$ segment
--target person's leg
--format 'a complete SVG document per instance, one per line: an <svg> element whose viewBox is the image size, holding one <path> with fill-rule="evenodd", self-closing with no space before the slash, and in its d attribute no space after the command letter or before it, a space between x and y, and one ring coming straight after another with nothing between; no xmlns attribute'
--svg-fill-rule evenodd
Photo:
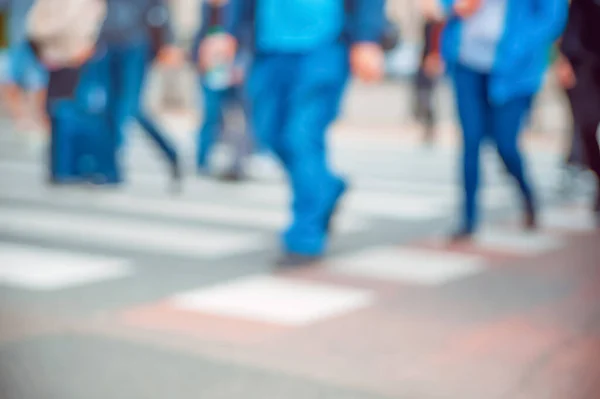
<svg viewBox="0 0 600 399"><path fill-rule="evenodd" d="M169 163L173 164L177 163L178 157L177 151L174 145L163 132L161 132L155 121L151 119L145 111L139 110L136 116L136 119L140 126L146 133L151 140L156 144Z"/></svg>
<svg viewBox="0 0 600 399"><path fill-rule="evenodd" d="M284 235L284 246L288 254L308 257L321 256L325 251L329 218L339 198L345 189L345 183L333 174L327 165L325 141L325 136L330 123L336 118L339 108L339 102L348 76L347 49L339 45L332 45L301 57L296 62L296 66L290 65L289 69L297 73L288 75L293 77L287 103L287 114L281 135L279 152L283 153L292 188L293 198L293 222Z"/></svg>
<svg viewBox="0 0 600 399"><path fill-rule="evenodd" d="M247 121L242 97L239 88L233 87L226 91L223 108L224 108L223 116L223 130L222 141L232 150L233 158L226 172L222 175L222 179L226 180L235 181L241 180L244 176L243 171L243 165L244 161L249 154L250 144L247 135L246 121Z"/></svg>
<svg viewBox="0 0 600 399"><path fill-rule="evenodd" d="M289 62L286 61L292 56L270 54L257 56L251 69L246 88L247 97L250 104L251 115L249 120L255 146L265 151L272 152L285 168L287 159L281 145L281 131L288 112L288 92L290 80L288 74Z"/></svg>
<svg viewBox="0 0 600 399"><path fill-rule="evenodd" d="M466 238L474 232L478 221L477 196L479 181L480 159L480 148L482 140L486 135L488 124L489 105L487 99L487 80L486 76L461 66L456 66L453 75L457 108L463 136L462 174L463 178L464 198L463 220L460 228L456 233L454 238L459 239Z"/></svg>
<svg viewBox="0 0 600 399"><path fill-rule="evenodd" d="M576 69L577 83L572 95L573 109L580 126L582 144L584 151L584 156L590 168L597 177L597 197L594 206L594 210L600 214L600 150L597 137L598 127L600 123L600 114L597 109L600 109L600 66L586 66Z"/></svg>
<svg viewBox="0 0 600 399"><path fill-rule="evenodd" d="M118 149L124 145L126 138L126 134L125 130L128 122L137 115L140 108L140 100L142 89L146 74L148 62L150 55L150 48L148 43L141 42L120 47L117 47L113 53L111 72L115 75L110 77L114 84L114 88L118 95L116 99L117 103L115 108L117 125L117 137Z"/></svg>
<svg viewBox="0 0 600 399"><path fill-rule="evenodd" d="M200 81L200 86L203 94L204 118L203 122L197 137L196 166L199 172L204 172L208 170L208 163L211 152L217 142L223 127L223 101L224 93L221 91L216 91L209 88Z"/></svg>
<svg viewBox="0 0 600 399"><path fill-rule="evenodd" d="M25 48L23 43L15 43L10 45L8 50L9 64L7 81L2 91L3 97L11 117L16 124L21 128L24 120L23 94L25 55Z"/></svg>
<svg viewBox="0 0 600 399"><path fill-rule="evenodd" d="M522 130L525 119L529 113L533 99L532 96L526 96L513 99L503 104L492 107L492 134L497 146L498 152L505 165L507 170L518 184L524 200L526 215L525 226L528 228L534 228L536 224L536 209L533 191L527 175L522 156L519 147L519 135Z"/></svg>

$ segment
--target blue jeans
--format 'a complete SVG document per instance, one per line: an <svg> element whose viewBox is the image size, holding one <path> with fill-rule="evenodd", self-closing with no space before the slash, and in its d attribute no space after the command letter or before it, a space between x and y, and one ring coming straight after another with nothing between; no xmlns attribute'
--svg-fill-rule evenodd
<svg viewBox="0 0 600 399"><path fill-rule="evenodd" d="M243 110L246 121L246 126L243 132L232 132L238 135L243 135L243 139L231 144L236 148L236 158L234 167L239 167L241 160L244 156L249 151L251 134L247 131L250 124L248 121L250 117L249 104L246 97L244 87L234 87L224 90L213 90L207 87L200 78L199 84L202 92L204 104L204 120L197 137L197 151L196 164L199 169L205 169L208 165L208 160L212 150L221 137L224 132L225 127L224 118L225 109L229 106L240 106Z"/></svg>
<svg viewBox="0 0 600 399"><path fill-rule="evenodd" d="M285 251L306 255L320 255L325 251L327 235L327 220L345 185L329 168L326 150L326 131L338 114L340 102L349 74L347 47L337 44L331 44L304 54L277 53L261 54L256 56L249 84L249 92L253 109L254 130L258 141L274 152L283 165L290 180L293 197L292 211L294 220L282 237Z"/></svg>
<svg viewBox="0 0 600 399"><path fill-rule="evenodd" d="M150 59L150 43L141 42L128 44L113 44L107 46L104 61L105 72L109 74L108 101L108 115L111 121L112 130L115 137L117 148L121 148L125 141L125 128L128 121L137 115L140 107L140 98L143 85Z"/></svg>
<svg viewBox="0 0 600 399"><path fill-rule="evenodd" d="M487 136L495 142L498 152L508 171L516 180L526 202L533 202L532 190L526 175L522 156L518 146L518 139L523 123L529 115L533 97L529 96L514 98L503 104L492 104L488 99L488 92L489 76L475 71L458 64L453 71L456 101L463 134L463 173L464 195L464 227L470 231L476 227L478 218L477 205L477 194L479 183L480 159L480 148L482 140Z"/></svg>

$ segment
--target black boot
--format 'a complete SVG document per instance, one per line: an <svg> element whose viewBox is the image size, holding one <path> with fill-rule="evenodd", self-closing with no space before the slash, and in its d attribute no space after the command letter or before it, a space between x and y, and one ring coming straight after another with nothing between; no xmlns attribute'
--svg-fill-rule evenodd
<svg viewBox="0 0 600 399"><path fill-rule="evenodd" d="M287 269L307 267L314 266L322 257L305 255L293 253L285 253L281 258L277 260L276 264L279 268L283 269Z"/></svg>
<svg viewBox="0 0 600 399"><path fill-rule="evenodd" d="M538 226L537 219L537 208L532 200L527 200L525 205L524 226L525 230L530 231L537 230Z"/></svg>
<svg viewBox="0 0 600 399"><path fill-rule="evenodd" d="M464 226L453 233L452 233L450 237L450 242L453 243L458 243L462 242L469 241L473 238L475 232L473 227Z"/></svg>
<svg viewBox="0 0 600 399"><path fill-rule="evenodd" d="M182 189L182 185L183 175L181 165L178 158L175 158L172 162L170 167L171 183L171 189L173 193L177 194L181 193Z"/></svg>

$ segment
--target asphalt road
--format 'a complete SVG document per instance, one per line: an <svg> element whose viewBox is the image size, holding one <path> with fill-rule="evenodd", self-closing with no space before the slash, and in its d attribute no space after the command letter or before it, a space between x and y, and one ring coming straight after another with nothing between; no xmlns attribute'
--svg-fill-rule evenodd
<svg viewBox="0 0 600 399"><path fill-rule="evenodd" d="M584 184L567 200L559 196L560 164L558 155L534 150L528 161L544 206L542 230L528 235L518 229L519 204L512 185L492 150L484 158L486 184L481 199L485 214L483 232L473 244L449 247L443 238L455 225L460 193L456 149L443 146L424 147L377 140L349 140L338 134L333 142L332 163L352 180L352 188L339 217L327 260L313 269L280 272L272 264L278 253L277 235L287 221L288 190L280 179L256 180L238 184L221 183L189 174L182 195L170 194L165 166L138 132L131 141L127 159L129 184L119 190L83 188L49 188L43 184L44 168L40 151L31 151L4 122L0 145L0 399L140 398L363 398L597 398L597 367L600 266L599 237L584 206L589 196ZM190 144L182 143L183 152L190 153Z"/></svg>

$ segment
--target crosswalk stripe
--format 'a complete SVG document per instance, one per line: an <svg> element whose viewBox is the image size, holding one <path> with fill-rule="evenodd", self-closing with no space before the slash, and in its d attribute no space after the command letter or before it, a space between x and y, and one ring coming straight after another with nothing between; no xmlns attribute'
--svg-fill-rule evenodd
<svg viewBox="0 0 600 399"><path fill-rule="evenodd" d="M25 210L4 205L0 210L0 232L14 236L64 241L81 244L89 244L127 250L133 250L149 253L160 253L199 258L217 258L259 249L263 247L264 239L261 235L214 229L195 227L181 227L169 224L145 221L130 221L118 217L83 215L78 215L65 211L49 211L29 209Z"/></svg>
<svg viewBox="0 0 600 399"><path fill-rule="evenodd" d="M192 201L173 199L155 199L129 195L125 193L100 193L77 191L68 193L49 190L39 187L33 188L14 187L7 191L0 191L0 199L19 201L23 200L30 201L36 204L87 209L92 209L105 212L123 212L130 215L153 217L164 217L185 222L197 222L225 224L229 226L257 228L262 230L277 231L286 226L289 221L286 208L259 208L237 204L222 204L205 201ZM341 214L337 224L339 233L354 233L362 230L367 226L367 222L364 218L348 214Z"/></svg>
<svg viewBox="0 0 600 399"><path fill-rule="evenodd" d="M44 249L36 247L4 243L0 243L0 285L4 285L41 291L51 291L126 277L134 272L128 260L87 254Z"/></svg>
<svg viewBox="0 0 600 399"><path fill-rule="evenodd" d="M375 247L358 252L335 258L328 262L328 268L334 272L363 278L376 279L386 281L397 281L403 283L421 285L439 285L476 274L484 270L485 259L479 256L444 253L437 253L432 251L393 247Z"/></svg>
<svg viewBox="0 0 600 399"><path fill-rule="evenodd" d="M369 291L359 289L271 276L251 276L245 278L206 288L180 294L170 299L168 303L175 309L221 316L269 323L293 327L303 326L327 319L340 316L370 306L376 297Z"/></svg>

